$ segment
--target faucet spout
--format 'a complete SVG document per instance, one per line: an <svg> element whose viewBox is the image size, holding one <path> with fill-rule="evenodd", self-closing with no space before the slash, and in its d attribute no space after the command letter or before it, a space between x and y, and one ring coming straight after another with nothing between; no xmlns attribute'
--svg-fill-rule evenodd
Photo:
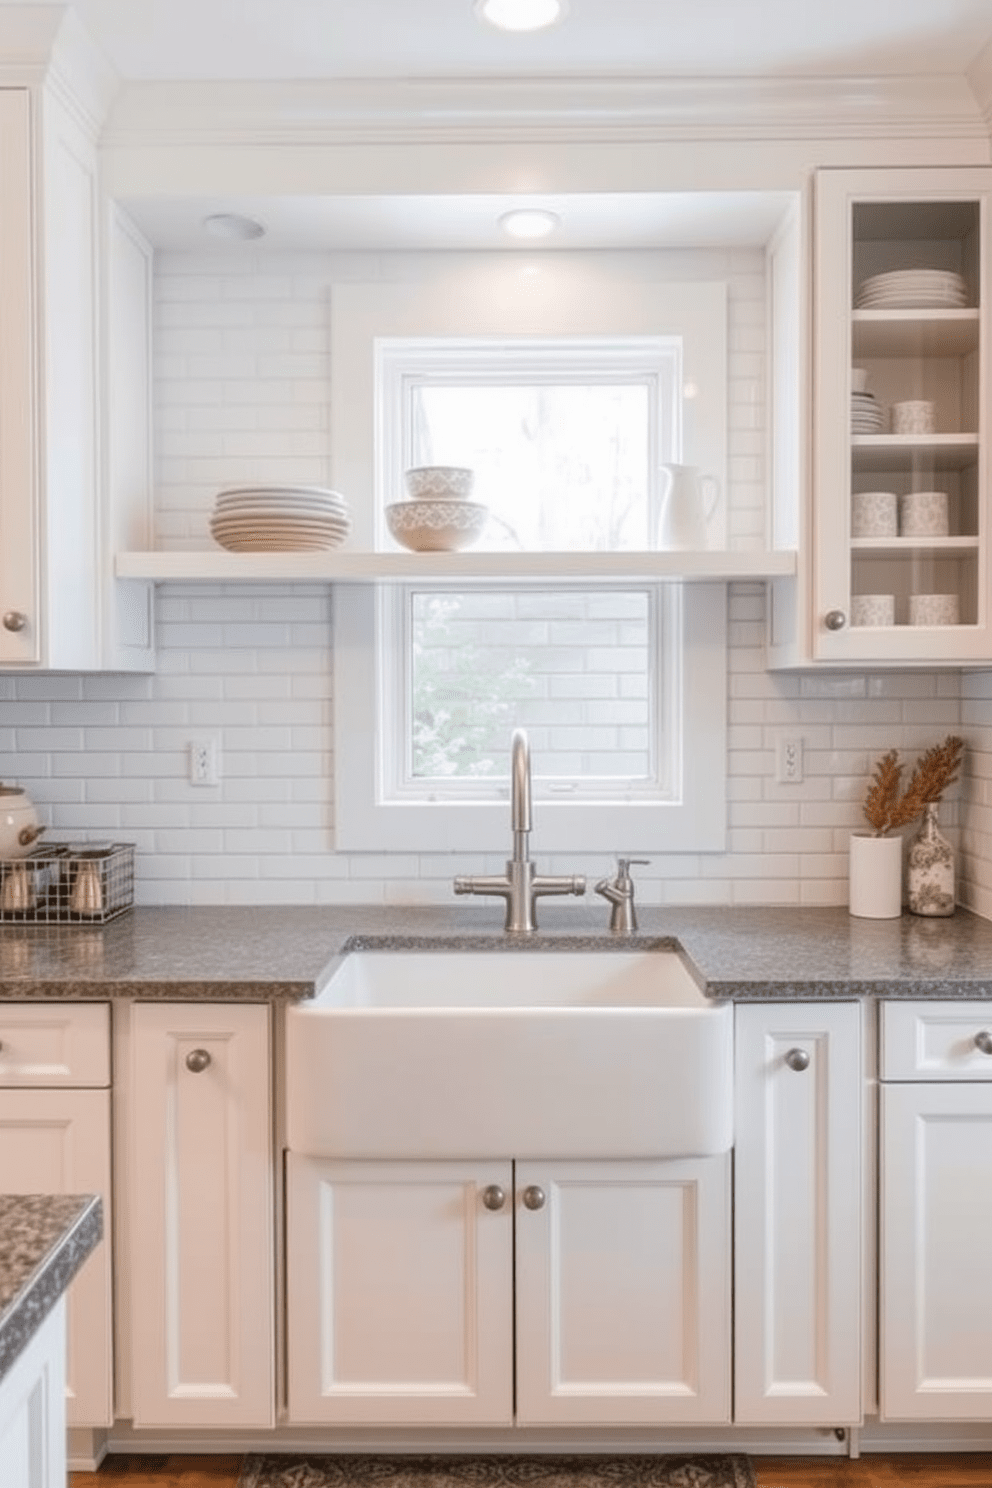
<svg viewBox="0 0 992 1488"><path fill-rule="evenodd" d="M526 844L518 841L521 834L529 834L532 828L531 785L530 754L528 737L524 729L517 729L513 732L511 746L511 824L515 839L515 858L519 850L526 857Z"/></svg>

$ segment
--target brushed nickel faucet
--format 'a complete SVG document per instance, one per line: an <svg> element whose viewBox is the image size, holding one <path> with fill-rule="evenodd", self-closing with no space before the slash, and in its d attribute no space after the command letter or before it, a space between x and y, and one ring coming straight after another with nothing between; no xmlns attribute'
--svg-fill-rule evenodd
<svg viewBox="0 0 992 1488"><path fill-rule="evenodd" d="M513 856L506 864L504 876L457 876L454 880L454 893L459 894L491 895L503 898L506 905L505 932L528 935L536 930L536 901L539 896L572 894L582 896L587 885L584 876L550 876L537 874L528 853L528 840L532 825L530 755L527 733L520 728L513 732L511 748L511 822L513 837Z"/></svg>
<svg viewBox="0 0 992 1488"><path fill-rule="evenodd" d="M618 858L616 875L611 879L603 878L595 885L595 891L611 903L610 931L618 933L633 933L638 928L634 904L635 883L629 871L633 864L646 865L650 860L631 858Z"/></svg>

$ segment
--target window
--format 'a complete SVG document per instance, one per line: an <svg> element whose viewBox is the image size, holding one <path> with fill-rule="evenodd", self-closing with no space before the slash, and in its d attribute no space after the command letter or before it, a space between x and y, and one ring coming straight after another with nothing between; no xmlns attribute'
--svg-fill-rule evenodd
<svg viewBox="0 0 992 1488"><path fill-rule="evenodd" d="M657 532L659 471L662 461L682 458L682 339L669 337L594 338L377 339L375 351L379 429L377 489L383 493L382 506L405 497L401 473L411 466L442 463L467 466L476 472L473 499L486 504L491 516L477 549L537 551L607 551L651 549ZM380 526L377 545L389 545Z"/></svg>
<svg viewBox="0 0 992 1488"><path fill-rule="evenodd" d="M510 737L522 725L530 737L537 853L718 851L724 844L726 628L723 585L580 583L514 585L499 579L497 561L491 577L467 587L433 582L340 586L335 593L336 841L345 849L508 853ZM404 285L371 294L363 285L336 291L331 368L349 367L334 388L335 472L362 469L375 495L364 524L368 546L392 547L382 516L387 503L404 498L403 471L414 464L469 464L491 518L476 550L612 551L653 547L661 462L682 459L687 425L695 459L707 429L723 429L725 309L722 285L665 286L666 327L641 333L589 334L585 304L547 314L538 334L505 334L506 303L500 309L501 334L493 334L482 309L446 304L436 290ZM718 348L709 363L700 348L706 342Z"/></svg>

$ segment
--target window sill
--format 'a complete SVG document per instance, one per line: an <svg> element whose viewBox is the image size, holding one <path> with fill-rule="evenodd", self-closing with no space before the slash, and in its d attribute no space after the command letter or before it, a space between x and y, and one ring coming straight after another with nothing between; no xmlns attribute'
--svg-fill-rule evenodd
<svg viewBox="0 0 992 1488"><path fill-rule="evenodd" d="M164 581L326 582L449 581L457 582L499 580L528 581L604 579L650 581L672 579L695 581L764 579L795 576L797 569L796 550L734 552L730 551L485 553L475 552L420 554L401 552L375 553L340 550L314 552L241 554L215 549L206 551L175 551L123 552L116 555L115 572L118 578Z"/></svg>

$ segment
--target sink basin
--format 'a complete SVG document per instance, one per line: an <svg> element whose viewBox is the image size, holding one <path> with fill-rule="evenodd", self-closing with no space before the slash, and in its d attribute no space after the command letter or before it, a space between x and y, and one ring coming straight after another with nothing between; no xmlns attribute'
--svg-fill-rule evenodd
<svg viewBox="0 0 992 1488"><path fill-rule="evenodd" d="M706 999L676 952L547 952L510 950L495 952L357 952L347 955L317 998L287 1010L287 1145L297 1152L343 1158L616 1158L703 1156L727 1151L732 1143L732 1005Z"/></svg>

